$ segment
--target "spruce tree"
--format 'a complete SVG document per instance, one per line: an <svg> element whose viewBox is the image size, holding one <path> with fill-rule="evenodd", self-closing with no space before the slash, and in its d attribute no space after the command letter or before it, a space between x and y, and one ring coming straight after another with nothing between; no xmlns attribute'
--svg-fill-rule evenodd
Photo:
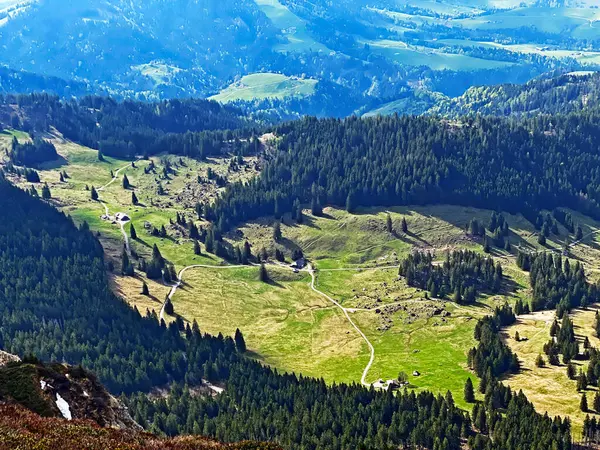
<svg viewBox="0 0 600 450"><path fill-rule="evenodd" d="M576 369L573 363L568 363L567 366L567 375L569 379L574 380L576 377Z"/></svg>
<svg viewBox="0 0 600 450"><path fill-rule="evenodd" d="M170 298L167 298L166 300L164 309L165 313L172 316L174 313L174 307Z"/></svg>
<svg viewBox="0 0 600 450"><path fill-rule="evenodd" d="M406 219L403 217L401 224L401 228L403 233L408 233L408 225Z"/></svg>
<svg viewBox="0 0 600 450"><path fill-rule="evenodd" d="M588 412L589 408L588 407L587 397L585 392L582 396L580 403L580 410L583 412Z"/></svg>
<svg viewBox="0 0 600 450"><path fill-rule="evenodd" d="M148 286L146 282L143 282L141 294L145 296L149 296L149 290Z"/></svg>
<svg viewBox="0 0 600 450"><path fill-rule="evenodd" d="M97 157L98 159L98 161L104 162L105 160L104 156L102 152L103 151L98 151Z"/></svg>
<svg viewBox="0 0 600 450"><path fill-rule="evenodd" d="M536 367L541 368L545 367L545 362L541 354L539 354L536 359L535 362Z"/></svg>
<svg viewBox="0 0 600 450"><path fill-rule="evenodd" d="M322 207L318 199L319 198L314 197L311 204L311 211L312 215L317 216L322 216L323 212Z"/></svg>
<svg viewBox="0 0 600 450"><path fill-rule="evenodd" d="M134 205L138 205L139 202L137 197L135 193L136 192L132 192L132 204Z"/></svg>
<svg viewBox="0 0 600 450"><path fill-rule="evenodd" d="M578 241L582 240L583 238L583 232L582 227L578 225L577 228L575 239Z"/></svg>
<svg viewBox="0 0 600 450"><path fill-rule="evenodd" d="M392 219L390 214L388 213L386 216L386 228L388 232L389 233L393 233L393 224Z"/></svg>
<svg viewBox="0 0 600 450"><path fill-rule="evenodd" d="M277 242L281 240L282 239L281 224L279 220L278 220L274 223L273 230L273 239Z"/></svg>
<svg viewBox="0 0 600 450"><path fill-rule="evenodd" d="M65 182L65 180L64 176L62 172L60 172L59 177L60 182Z"/></svg>
<svg viewBox="0 0 600 450"><path fill-rule="evenodd" d="M131 263L130 262L129 257L126 250L124 249L122 253L122 274L126 276L133 276L134 274L134 269Z"/></svg>
<svg viewBox="0 0 600 450"><path fill-rule="evenodd" d="M598 413L600 413L600 393L596 391L593 402L593 406L594 410Z"/></svg>
<svg viewBox="0 0 600 450"><path fill-rule="evenodd" d="M259 269L259 280L262 282L268 282L269 280L269 278L267 270L264 264L262 262Z"/></svg>
<svg viewBox="0 0 600 450"><path fill-rule="evenodd" d="M194 240L194 254L197 255L201 255L202 253L200 243L199 244L198 240Z"/></svg>
<svg viewBox="0 0 600 450"><path fill-rule="evenodd" d="M126 174L124 174L122 182L122 185L124 189L129 189L130 187L130 183Z"/></svg>
<svg viewBox="0 0 600 450"><path fill-rule="evenodd" d="M47 183L46 182L42 188L42 198L47 200L50 199L51 199L51 193L49 187Z"/></svg>
<svg viewBox="0 0 600 450"><path fill-rule="evenodd" d="M92 200L97 201L99 197L97 192L93 185L92 187L91 190L91 198Z"/></svg>
<svg viewBox="0 0 600 450"><path fill-rule="evenodd" d="M137 238L137 233L136 231L133 223L131 223L130 226L130 237L132 240L136 240Z"/></svg>
<svg viewBox="0 0 600 450"><path fill-rule="evenodd" d="M464 400L469 403L473 403L475 400L475 396L473 384L471 380L471 378L467 378L464 389Z"/></svg>
<svg viewBox="0 0 600 450"><path fill-rule="evenodd" d="M239 353L245 353L247 349L246 348L246 344L243 336L241 330L240 332L239 327L237 330L236 328L234 340L236 345L236 347Z"/></svg>

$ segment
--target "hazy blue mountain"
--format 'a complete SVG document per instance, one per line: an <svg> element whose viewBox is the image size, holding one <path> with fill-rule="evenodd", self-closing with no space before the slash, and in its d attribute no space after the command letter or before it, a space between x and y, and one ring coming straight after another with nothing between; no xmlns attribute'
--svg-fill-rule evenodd
<svg viewBox="0 0 600 450"><path fill-rule="evenodd" d="M0 63L12 69L70 80L89 86L92 91L145 99L217 96L218 100L240 104L249 110L273 118L292 118L303 114L326 115L403 112L413 113L429 109L439 98L460 96L472 86L525 82L550 71L596 70L600 64L600 27L593 26L600 18L600 10L587 0L575 1L541 0L524 2L512 0L253 0L147 0L135 2L122 0L44 0L32 1L0 0ZM252 77L251 85L245 75L264 74Z"/></svg>

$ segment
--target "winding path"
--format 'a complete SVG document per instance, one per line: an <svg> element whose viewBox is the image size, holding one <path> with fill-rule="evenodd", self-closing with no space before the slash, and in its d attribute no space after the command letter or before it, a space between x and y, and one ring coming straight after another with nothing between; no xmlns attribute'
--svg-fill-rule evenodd
<svg viewBox="0 0 600 450"><path fill-rule="evenodd" d="M123 166L113 173L113 178L109 182L97 189L98 193L102 192L109 186L115 182L118 178L120 172L126 169L131 166L131 163L126 164L128 165ZM119 221L121 232L123 236L126 249L129 254L131 253L129 238L124 228L126 222L122 221ZM108 216L109 214L109 209L105 201L104 201L99 198L100 203L101 203L105 210L105 215Z"/></svg>
<svg viewBox="0 0 600 450"><path fill-rule="evenodd" d="M348 314L348 309L344 308L341 304L315 287L315 271L310 263L308 266L308 271L311 276L311 282L310 286L313 291L324 297L340 309L344 314L349 323L353 326L367 344L370 350L370 359L362 374L361 380L361 384L365 386L372 386L366 382L366 378L375 358L375 351L374 347L367 337L355 323Z"/></svg>
<svg viewBox="0 0 600 450"><path fill-rule="evenodd" d="M337 301L328 295L316 288L315 283L316 281L315 270L310 263L306 268L301 271L310 273L311 279L310 288L315 292L326 299L342 311L347 320L359 334L369 347L370 353L370 358L368 363L363 371L361 378L361 384L368 387L372 385L365 380L374 362L375 356L375 351L374 347L367 337L351 318L349 313L363 310L352 308L345 308ZM197 264L184 267L179 271L177 282L171 285L171 289L165 299L160 310L159 319L164 321L165 308L167 301L171 300L183 282L183 276L187 270L198 268L219 269L228 269L245 268L250 266L244 265L233 265L225 266ZM399 267L397 266L382 266L380 267L373 267L338 269L324 269L324 271L343 270L386 270ZM288 267L278 264L276 265L282 267Z"/></svg>

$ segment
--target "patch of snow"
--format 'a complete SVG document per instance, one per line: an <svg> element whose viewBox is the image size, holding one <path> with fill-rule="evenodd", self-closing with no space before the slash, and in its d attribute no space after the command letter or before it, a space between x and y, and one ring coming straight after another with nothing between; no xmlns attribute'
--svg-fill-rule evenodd
<svg viewBox="0 0 600 450"><path fill-rule="evenodd" d="M72 420L72 416L70 410L69 404L57 393L56 396L56 404L64 418L68 420Z"/></svg>
<svg viewBox="0 0 600 450"><path fill-rule="evenodd" d="M44 380L40 380L40 385L42 390L46 390L45 389L47 385L47 384Z"/></svg>
<svg viewBox="0 0 600 450"><path fill-rule="evenodd" d="M87 391L83 390L83 394L85 397L89 397L89 393L88 395Z"/></svg>

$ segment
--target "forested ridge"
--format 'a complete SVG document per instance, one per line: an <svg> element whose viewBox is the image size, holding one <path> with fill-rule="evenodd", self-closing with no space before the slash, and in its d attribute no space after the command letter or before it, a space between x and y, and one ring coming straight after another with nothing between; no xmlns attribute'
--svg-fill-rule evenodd
<svg viewBox="0 0 600 450"><path fill-rule="evenodd" d="M595 217L600 216L600 156L597 151L600 136L599 115L591 112L564 116L543 116L523 121L494 118L467 118L457 121L428 117L381 117L370 119L349 118L344 120L310 118L277 127L275 131L280 138L279 151L258 178L247 184L233 184L215 205L214 216L218 223L234 224L266 215L278 215L292 210L295 200L314 206L337 205L352 209L361 206L418 205L436 203L445 203L483 207L523 214L533 222L539 210L568 206Z"/></svg>
<svg viewBox="0 0 600 450"><path fill-rule="evenodd" d="M46 94L0 96L0 119L3 123L25 131L46 132L53 126L68 139L98 150L107 155L124 158L131 158L137 155L149 155L166 152L200 158L220 153L224 143L240 136L249 137L257 126L254 122L244 117L240 110L211 101L194 99L184 100L170 100L157 103L147 103L133 100L119 101L106 97L84 97L79 100L61 100L57 97Z"/></svg>

